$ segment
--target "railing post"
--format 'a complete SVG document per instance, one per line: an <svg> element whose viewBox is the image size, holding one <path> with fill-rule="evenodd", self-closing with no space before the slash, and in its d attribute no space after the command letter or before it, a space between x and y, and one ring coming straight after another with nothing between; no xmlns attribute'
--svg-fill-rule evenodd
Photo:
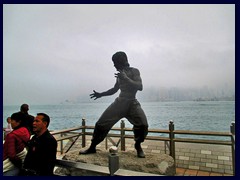
<svg viewBox="0 0 240 180"><path fill-rule="evenodd" d="M110 154L108 155L109 159L109 168L110 176L113 176L115 172L119 169L119 156L117 154L118 148L116 146L112 146L109 148L109 152Z"/></svg>
<svg viewBox="0 0 240 180"><path fill-rule="evenodd" d="M82 118L82 147L85 147L86 145L86 134L85 136L86 129L86 125L85 120L86 119Z"/></svg>
<svg viewBox="0 0 240 180"><path fill-rule="evenodd" d="M170 156L172 156L175 162L175 150L174 135L174 124L172 120L170 120L169 123L169 131L170 145Z"/></svg>
<svg viewBox="0 0 240 180"><path fill-rule="evenodd" d="M231 122L230 131L232 135L231 137L231 141L232 145L231 143L232 157L232 161L233 175L235 175L235 137L234 139L235 133L235 122L233 121Z"/></svg>
<svg viewBox="0 0 240 180"><path fill-rule="evenodd" d="M234 135L235 135L235 121L232 121L231 124L230 128L230 132Z"/></svg>
<svg viewBox="0 0 240 180"><path fill-rule="evenodd" d="M63 153L63 140L61 140L60 143L60 149L62 155ZM60 135L61 138L63 136L61 132Z"/></svg>
<svg viewBox="0 0 240 180"><path fill-rule="evenodd" d="M105 149L108 149L108 137L106 135L105 142Z"/></svg>
<svg viewBox="0 0 240 180"><path fill-rule="evenodd" d="M121 151L125 151L125 125L124 120L121 120L121 138L120 136L121 140Z"/></svg>
<svg viewBox="0 0 240 180"><path fill-rule="evenodd" d="M169 142L168 141L164 141L164 151L166 155L167 153L167 147L170 152Z"/></svg>

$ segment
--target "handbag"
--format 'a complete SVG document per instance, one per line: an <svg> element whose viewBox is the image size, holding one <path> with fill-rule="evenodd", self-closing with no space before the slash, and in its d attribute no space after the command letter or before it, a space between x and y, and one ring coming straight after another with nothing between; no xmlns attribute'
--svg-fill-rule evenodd
<svg viewBox="0 0 240 180"><path fill-rule="evenodd" d="M10 170L14 169L14 164L8 159L10 158L8 158L4 160L3 163L3 173ZM26 147L25 149L24 147L23 151L22 151L15 156L19 157L22 161L23 162L25 157L27 153Z"/></svg>

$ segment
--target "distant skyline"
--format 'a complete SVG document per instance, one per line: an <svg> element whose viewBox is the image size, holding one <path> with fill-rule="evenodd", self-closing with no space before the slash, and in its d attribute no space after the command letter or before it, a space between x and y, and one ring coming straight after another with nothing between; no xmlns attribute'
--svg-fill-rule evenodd
<svg viewBox="0 0 240 180"><path fill-rule="evenodd" d="M229 4L117 4L43 4L3 4L3 105L18 105L25 103L34 105L43 104L58 104L67 100L73 101L85 96L89 99L89 95L94 90L101 92L113 87L115 80L114 74L116 71L111 60L112 55L117 51L125 51L128 56L130 65L140 70L144 89L139 96L143 96L149 93L149 89L177 88L182 89L194 89L206 87L213 90L222 89L235 93L235 4Z"/></svg>

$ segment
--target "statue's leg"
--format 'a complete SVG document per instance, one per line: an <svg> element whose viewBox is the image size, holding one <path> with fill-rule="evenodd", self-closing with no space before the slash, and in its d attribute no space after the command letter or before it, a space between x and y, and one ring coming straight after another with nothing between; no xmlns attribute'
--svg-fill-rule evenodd
<svg viewBox="0 0 240 180"><path fill-rule="evenodd" d="M92 138L90 147L86 150L84 151L80 151L79 154L85 154L96 153L96 146L103 141L112 127L119 121L121 117L119 111L119 105L116 101L110 105L103 113L97 122L96 122Z"/></svg>
<svg viewBox="0 0 240 180"><path fill-rule="evenodd" d="M141 147L141 143L144 142L145 139L148 133L148 125L146 116L142 108L141 107L140 103L136 100L131 105L129 113L127 117L131 124L133 124L133 128L135 144L135 148L137 151L137 153L138 157L143 158L145 157L144 153Z"/></svg>

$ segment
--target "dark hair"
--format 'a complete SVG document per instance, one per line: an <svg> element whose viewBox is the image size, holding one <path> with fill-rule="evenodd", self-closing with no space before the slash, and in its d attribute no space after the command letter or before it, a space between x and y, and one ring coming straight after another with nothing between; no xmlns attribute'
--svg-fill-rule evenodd
<svg viewBox="0 0 240 180"><path fill-rule="evenodd" d="M43 116L43 119L41 119L45 122L47 122L47 128L49 126L50 122L50 118L47 114L43 113L37 113L37 115Z"/></svg>
<svg viewBox="0 0 240 180"><path fill-rule="evenodd" d="M125 52L119 51L120 52L116 52L112 57L112 61L115 63L121 64L121 65L129 67L129 65L127 56Z"/></svg>
<svg viewBox="0 0 240 180"><path fill-rule="evenodd" d="M20 112L15 112L17 113L13 113L11 116L11 120L15 120L16 122L20 122L19 128L20 127L25 126L26 127L25 119L25 115L24 114Z"/></svg>
<svg viewBox="0 0 240 180"><path fill-rule="evenodd" d="M29 105L27 104L22 104L20 108L20 111L25 112L27 112L29 109Z"/></svg>

